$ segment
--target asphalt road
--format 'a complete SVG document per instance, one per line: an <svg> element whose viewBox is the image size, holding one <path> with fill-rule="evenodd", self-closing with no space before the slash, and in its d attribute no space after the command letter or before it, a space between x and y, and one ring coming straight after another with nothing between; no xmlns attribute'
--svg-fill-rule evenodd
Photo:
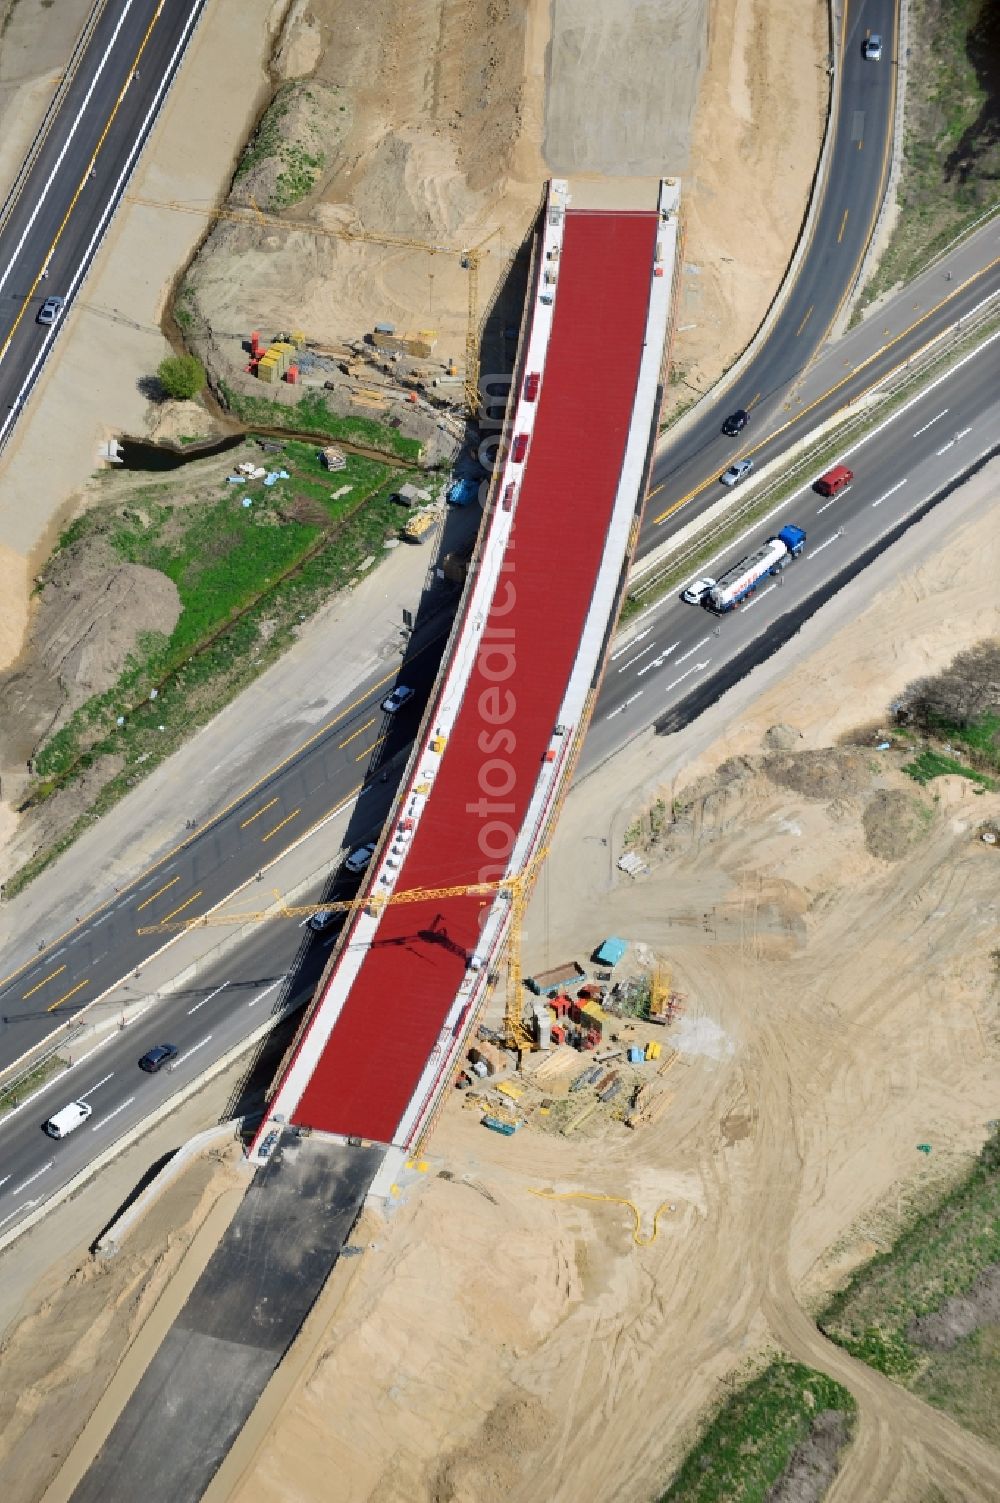
<svg viewBox="0 0 1000 1503"><path fill-rule="evenodd" d="M819 605L924 513L935 498L944 499L953 480L1000 446L1000 337L994 339L841 456L855 472L855 482L832 500L804 486L700 572L715 578L789 522L808 533L804 555L776 577L766 577L743 604L722 616L671 596L637 619L611 657L579 766L584 775L651 723L664 733L680 729L784 642Z"/></svg>
<svg viewBox="0 0 1000 1503"><path fill-rule="evenodd" d="M652 491L639 544L639 556L663 541L714 496L718 475L736 458L755 453L763 435L781 423L790 391L825 342L836 317L857 276L884 193L892 144L897 0L846 0L842 28L843 41L839 104L834 121L828 175L823 183L808 246L795 282L764 343L723 401L709 405L660 456L653 470ZM726 415L739 407L749 411L750 423L738 439L725 438L719 430ZM756 207L751 183L735 200L733 208L752 237ZM884 43L881 63L865 61L861 45L870 31L880 33Z"/></svg>
<svg viewBox="0 0 1000 1503"><path fill-rule="evenodd" d="M417 690L412 706L394 722L382 715L379 706L395 677L372 674L300 752L270 773L112 903L78 922L68 914L65 934L30 937L39 954L0 983L0 1068L77 1013L162 946L163 935L138 935L141 925L200 914L251 878L261 865L336 809L356 799L348 844L356 845L379 831L393 783L435 677L448 625L446 614L418 630L399 678ZM809 531L807 556L748 605L720 622L701 610L670 601L650 614L622 656L609 666L581 769L587 770L655 719L665 730L715 697L760 655L772 649L797 614L812 608L902 518L919 510L919 495L946 483L990 441L985 426L996 422L987 394L996 388L995 356L980 356L979 376L956 377L947 405L971 431L940 455L934 449L937 433L947 433L954 420L948 415L917 438L901 428L872 441L858 480L832 509L808 492L790 502L782 519L797 521ZM876 165L872 146L880 119L884 138L890 94L892 0L865 6L865 25L874 29L877 14L887 43L883 64L861 64L855 6L849 3L840 132L834 167L801 282L759 360L748 367L745 390L760 394L748 432L777 455L795 439L803 405L814 423L822 412L844 404L856 384L870 384L879 362L897 363L926 340L934 322L953 322L959 299L972 306L996 272L985 249L960 287L939 290L917 320L898 313L910 307L910 292L897 300L897 315L906 327L897 339L867 324L852 335L846 376L841 351L816 361L803 377L850 283L867 233L860 230L867 202L869 222L881 188L883 151ZM286 1006L302 935L289 925L272 926L199 982L200 997L158 1002L147 1032L143 1023L105 1044L70 1090L71 1077L4 1122L3 1175L0 1175L0 1234L6 1217L21 1215L43 1183L47 1194L62 1174L71 1174L106 1134L123 1132L189 1072L197 1071L252 1028L252 1006ZM683 438L657 461L654 484L666 516L649 507L643 546L648 548L689 517L691 497L676 496L696 473L712 500L718 494L717 474L737 452L755 452L717 435L730 399L686 427ZM94 1118L66 1141L55 1144L41 1133L41 1121L73 1096L94 1093ZM152 1078L141 1076L134 1061L152 1044L167 1038L182 1050L174 1071ZM822 226L837 225L836 243L817 278L810 269ZM88 165L93 151L74 139L64 158L74 152ZM788 418L788 386L798 382L798 409ZM199 7L166 7L190 19ZM56 286L54 252L50 277L41 286ZM854 169L840 171L847 152ZM0 363L1 380L13 353ZM27 335L25 318L14 333Z"/></svg>
<svg viewBox="0 0 1000 1503"><path fill-rule="evenodd" d="M75 74L19 191L0 216L0 447L6 440L56 339L93 259L180 62L205 0L109 0L78 60ZM67 304L57 324L43 328L36 319L45 297L62 296Z"/></svg>

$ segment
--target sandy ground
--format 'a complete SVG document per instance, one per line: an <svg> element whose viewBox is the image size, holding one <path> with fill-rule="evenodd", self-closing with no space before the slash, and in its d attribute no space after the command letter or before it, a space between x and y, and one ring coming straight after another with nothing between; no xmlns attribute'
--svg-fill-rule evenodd
<svg viewBox="0 0 1000 1503"><path fill-rule="evenodd" d="M692 776L740 752L757 759L745 772L685 786L691 812L651 854L652 876L637 884L608 880L607 853L584 842L619 805L626 820L670 780L650 780L647 752L638 746L571 795L529 921L524 959L530 968L586 951L610 931L644 942L667 959L688 1009L668 1036L680 1054L666 1116L634 1137L609 1122L579 1143L529 1127L509 1141L484 1132L454 1098L432 1139L425 1173L408 1175L388 1215L367 1212L355 1238L368 1252L340 1270L312 1327L210 1497L294 1503L324 1494L357 1500L630 1498L653 1496L726 1379L774 1342L846 1383L862 1406L858 1440L831 1497L911 1501L937 1486L945 1499L988 1499L1000 1484L1000 1456L820 1338L808 1313L853 1265L883 1246L908 1201L970 1162L994 1113L999 1026L990 958L997 927L997 854L974 837L979 821L1000 814L1000 799L953 778L922 795L894 764L870 751L818 752L852 724L873 717L913 673L944 663L960 642L997 628L995 522L983 553L968 546L999 483L995 472L962 499L979 515L927 564L887 576L887 587L864 611L855 597L835 635L793 645L775 682L749 698L728 735L706 745L701 725L686 732ZM869 850L876 796L890 793L920 810L904 857L888 862ZM778 720L794 724L806 759L819 752L828 782L821 798L795 791L810 784L800 751L761 767L761 734ZM529 1192L544 1188L631 1200L647 1247L634 1243L630 1210L614 1202L546 1201ZM887 672L873 679L873 641ZM919 1141L933 1143L930 1161L914 1152Z"/></svg>
<svg viewBox="0 0 1000 1503"><path fill-rule="evenodd" d="M97 445L110 434L143 433L157 416L138 385L170 350L158 326L176 273L187 261L205 228L198 216L133 206L121 209L4 458L0 478L0 667L9 664L19 652L27 621L31 575L48 552L60 525L81 501L84 486L97 465ZM215 0L201 21L181 75L171 92L131 190L157 200L213 203L230 176L241 145L266 96L272 33L288 0ZM53 36L63 36L62 60L70 50L64 18L50 37L45 30L52 12L43 0L19 0L14 20L26 29L21 65L33 75L50 67ZM1 141L21 98L11 94L0 122ZM0 52L12 69L7 33ZM92 352L99 348L114 355L96 363ZM82 9L76 0L65 11Z"/></svg>

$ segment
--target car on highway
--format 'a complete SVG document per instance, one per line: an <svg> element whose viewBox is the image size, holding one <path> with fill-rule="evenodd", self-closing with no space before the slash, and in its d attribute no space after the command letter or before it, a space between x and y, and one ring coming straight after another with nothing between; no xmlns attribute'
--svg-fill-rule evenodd
<svg viewBox="0 0 1000 1503"><path fill-rule="evenodd" d="M864 40L863 47L863 57L867 60L876 61L880 61L882 57L882 38L878 33L873 33Z"/></svg>
<svg viewBox="0 0 1000 1503"><path fill-rule="evenodd" d="M399 684L393 690L381 703L381 708L385 714L393 715L397 713L413 698L415 691L410 687L404 684Z"/></svg>
<svg viewBox="0 0 1000 1503"><path fill-rule="evenodd" d="M700 604L708 593L716 584L715 578L705 577L695 581L683 591L681 598L684 602L692 604Z"/></svg>
<svg viewBox="0 0 1000 1503"><path fill-rule="evenodd" d="M732 487L743 481L753 468L753 461L749 459L743 459L735 462L719 477L722 484Z"/></svg>
<svg viewBox="0 0 1000 1503"><path fill-rule="evenodd" d="M320 933L343 921L344 914L335 910L321 910L309 916L308 927L315 932Z"/></svg>
<svg viewBox="0 0 1000 1503"><path fill-rule="evenodd" d="M52 325L56 323L61 315L65 304L65 299L60 296L49 296L44 301L37 315L37 322L42 325Z"/></svg>
<svg viewBox="0 0 1000 1503"><path fill-rule="evenodd" d="M156 1073L166 1064L178 1055L178 1048L171 1043L162 1043L147 1051L138 1061L139 1068L149 1074Z"/></svg>
<svg viewBox="0 0 1000 1503"><path fill-rule="evenodd" d="M722 426L722 434L731 437L737 436L746 427L748 420L748 412L743 409L738 409L726 418Z"/></svg>
<svg viewBox="0 0 1000 1503"><path fill-rule="evenodd" d="M347 871L354 873L363 872L367 867L375 851L375 844L368 843L353 851L347 858L344 864Z"/></svg>
<svg viewBox="0 0 1000 1503"><path fill-rule="evenodd" d="M52 1138L61 1139L76 1129L92 1115L92 1108L86 1101L74 1101L58 1111L43 1124L44 1131Z"/></svg>

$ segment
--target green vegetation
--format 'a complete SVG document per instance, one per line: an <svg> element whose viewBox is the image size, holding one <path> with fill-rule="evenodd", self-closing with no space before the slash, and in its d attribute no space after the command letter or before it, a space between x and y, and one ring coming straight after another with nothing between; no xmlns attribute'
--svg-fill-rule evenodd
<svg viewBox="0 0 1000 1503"><path fill-rule="evenodd" d="M659 1503L764 1503L770 1489L785 1472L797 1446L807 1440L817 1416L824 1411L837 1411L845 1417L845 1428L851 1424L856 1404L850 1394L835 1381L796 1362L779 1358L725 1403L684 1462Z"/></svg>
<svg viewBox="0 0 1000 1503"><path fill-rule="evenodd" d="M337 439L416 463L421 457L422 447L418 440L403 436L396 430L373 419L358 417L338 417L330 411L321 393L308 391L292 407L262 396L242 394L220 380L220 394L229 410L237 417L248 424L316 433L318 437Z"/></svg>
<svg viewBox="0 0 1000 1503"><path fill-rule="evenodd" d="M206 380L206 372L200 361L193 355L185 354L180 356L165 357L158 366L157 377L161 386L168 397L177 400L191 400L204 388Z"/></svg>
<svg viewBox="0 0 1000 1503"><path fill-rule="evenodd" d="M937 1205L920 1216L888 1251L857 1272L824 1313L820 1323L825 1333L863 1361L912 1388L975 1429L996 1439L1000 1431L997 1403L1000 1393L1000 1366L997 1362L1000 1331L986 1303L976 1329L964 1336L957 1328L951 1344L922 1345L915 1321L939 1311L952 1296L968 1296L985 1273L1000 1262L1000 1131L993 1131L970 1174Z"/></svg>
<svg viewBox="0 0 1000 1503"><path fill-rule="evenodd" d="M228 488L222 498L181 506L164 504L162 488L146 487L129 507L99 507L75 520L59 541L62 549L89 536L102 536L122 558L160 570L176 583L183 610L171 635L145 634L112 689L90 698L42 748L35 760L34 800L44 799L102 759L118 758L113 774L71 828L8 879L5 890L10 897L42 870L90 824L251 681L289 645L300 622L355 576L363 560L380 554L385 539L399 530L400 510L390 499L400 478L375 460L349 455L346 470L331 475L321 468L312 445L287 439L279 462L291 475L268 489L260 483ZM333 500L341 486L351 486L349 494Z"/></svg>
<svg viewBox="0 0 1000 1503"><path fill-rule="evenodd" d="M317 143L311 151L300 142L289 139L281 124L288 116L293 102L303 101L315 106L315 94L292 81L281 86L260 121L244 152L234 175L236 181L267 162L278 161L280 169L264 208L279 211L298 203L311 192L326 164L325 154L320 148L321 134L313 120L296 115L300 125Z"/></svg>
<svg viewBox="0 0 1000 1503"><path fill-rule="evenodd" d="M965 229L1000 204L1000 134L995 127L1000 100L1000 10L993 0L911 0L904 156L898 192L899 213L890 243L863 300L868 302L895 285L907 282Z"/></svg>
<svg viewBox="0 0 1000 1503"><path fill-rule="evenodd" d="M992 778L951 757L925 747L918 754L914 760L904 765L902 770L923 786L939 776L960 775L979 785L984 789L992 789L997 786L996 781Z"/></svg>
<svg viewBox="0 0 1000 1503"><path fill-rule="evenodd" d="M67 1064L65 1060L54 1055L39 1064L14 1084L0 1088L0 1117L11 1112L50 1079L66 1070Z"/></svg>

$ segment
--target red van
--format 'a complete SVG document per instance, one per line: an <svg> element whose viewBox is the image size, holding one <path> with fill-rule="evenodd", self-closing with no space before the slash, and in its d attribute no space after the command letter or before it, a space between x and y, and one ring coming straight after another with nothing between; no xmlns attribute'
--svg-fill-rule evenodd
<svg viewBox="0 0 1000 1503"><path fill-rule="evenodd" d="M524 461L527 452L529 435L526 433L521 433L516 436L513 441L511 457L515 463L520 463Z"/></svg>
<svg viewBox="0 0 1000 1503"><path fill-rule="evenodd" d="M835 496L848 486L854 479L853 471L846 466L841 464L832 468L821 476L813 485L813 490L824 496Z"/></svg>

